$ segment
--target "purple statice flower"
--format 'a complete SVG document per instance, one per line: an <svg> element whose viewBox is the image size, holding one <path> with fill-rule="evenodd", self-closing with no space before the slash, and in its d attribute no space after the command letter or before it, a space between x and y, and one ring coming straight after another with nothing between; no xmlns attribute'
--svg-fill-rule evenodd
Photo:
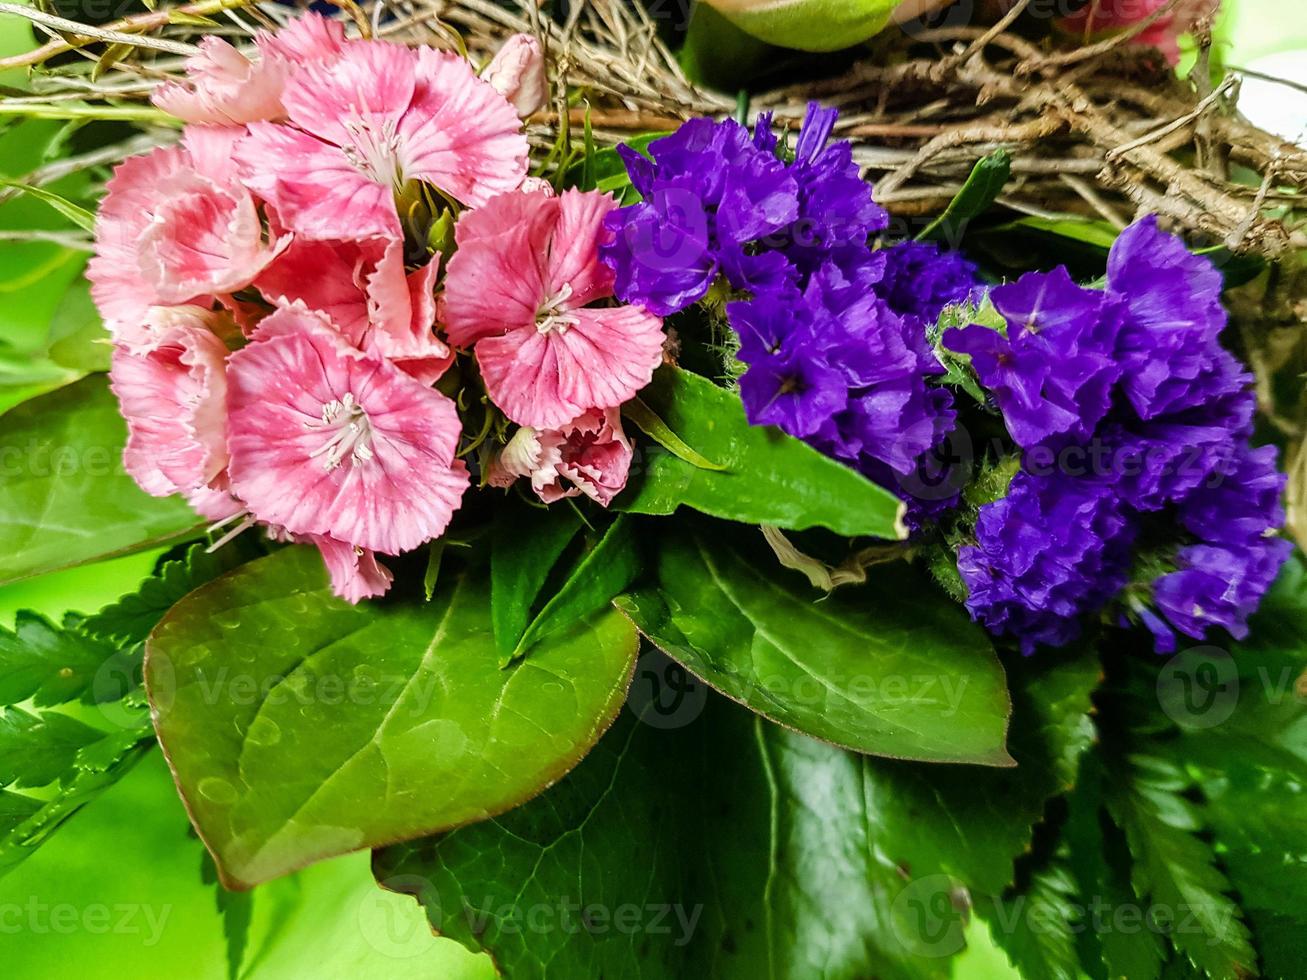
<svg viewBox="0 0 1307 980"><path fill-rule="evenodd" d="M972 368L998 408L1013 439L1024 451L1022 472L1006 499L982 508L976 528L977 544L961 549L958 565L973 594L967 605L993 631L1015 634L1027 652L1035 644L1064 642L1078 627L1053 625L1063 615L1079 616L1113 598L1124 585L1124 563L1088 561L1077 531L1061 531L1034 502L1026 481L1032 477L1068 492L1063 518L1088 523L1118 519L1131 529L1147 523L1150 540L1171 533L1170 571L1132 584L1128 611L1152 631L1159 651L1175 649L1176 632L1199 639L1218 626L1242 638L1248 620L1284 560L1290 546L1271 537L1285 520L1280 498L1284 483L1272 449L1249 450L1255 404L1249 374L1218 342L1227 317L1220 304L1221 276L1148 218L1124 232L1112 250L1105 291L1078 288L1065 271L1031 275L991 293L1005 330L974 325L945 333L946 347L970 355ZM1095 582L1094 601L1068 602L1058 589L1071 588L1058 568L1075 568L1071 581L1087 590ZM1024 563L1022 533L1038 527L1042 566ZM1056 588L1041 591L1029 577L1034 567Z"/></svg>
<svg viewBox="0 0 1307 980"><path fill-rule="evenodd" d="M1124 305L1125 314L1116 352L1124 366L1123 389L1138 418L1147 420L1205 403L1213 393L1227 394L1239 387L1241 372L1220 347L1218 338L1228 319L1221 303L1222 277L1209 261L1188 251L1181 240L1162 231L1153 216L1133 225L1120 235L1109 255L1107 295Z"/></svg>
<svg viewBox="0 0 1307 980"><path fill-rule="evenodd" d="M958 569L969 593L965 603L972 616L994 634L1014 636L1027 656L1039 645L1061 646L1079 637L1084 616L1102 609L1126 585L1130 552L1137 528L1107 485L1057 475L1035 476L1019 471L1005 497L981 507L975 529L975 544L959 548Z"/></svg>
<svg viewBox="0 0 1307 980"><path fill-rule="evenodd" d="M770 238L769 245L777 249L805 276L834 261L850 279L859 278L867 288L879 281L883 262L882 257L868 258L868 243L871 236L888 226L888 214L874 201L871 186L863 180L847 140L830 142L838 110L821 108L817 103L809 103L794 149L794 157L789 169L795 178L800 196L796 221ZM754 141L761 147L775 148L769 114L759 117Z"/></svg>
<svg viewBox="0 0 1307 980"><path fill-rule="evenodd" d="M1104 299L1103 293L1076 285L1064 267L1049 273L1029 273L1014 284L997 287L991 293L992 304L1006 322L1005 333L980 324L949 330L942 339L947 349L970 356L973 369L1003 415L1012 438L1020 447L1033 447L1057 437L1087 441L1111 407L1113 388L1123 371L1113 353L1121 321L1117 305Z"/></svg>
<svg viewBox="0 0 1307 980"><path fill-rule="evenodd" d="M910 473L920 455L934 446L953 424L952 398L947 390L929 385L928 379L942 370L924 344L924 330L918 321L898 316L873 293L864 292L856 281L850 282L832 261L814 273L803 292L787 287L728 305L728 318L742 340L737 357L749 367L740 380L741 396L751 423L774 424L832 456L870 473L879 465L899 474Z"/></svg>
<svg viewBox="0 0 1307 980"><path fill-rule="evenodd" d="M946 306L967 301L980 285L976 266L959 253L946 251L933 243L907 240L884 249L885 267L876 291L897 314L916 317L933 326Z"/></svg>
<svg viewBox="0 0 1307 980"><path fill-rule="evenodd" d="M1292 550L1290 542L1272 536L1286 519L1281 499L1287 477L1278 470L1276 449L1272 446L1251 449L1240 446L1206 484L1195 491L1179 508L1179 522L1201 542L1181 548L1176 557L1177 570L1159 577L1152 588L1156 613L1145 619L1155 636L1160 653L1175 649L1174 630L1194 639L1205 639L1213 627L1224 629L1239 640L1247 637L1247 618L1254 612Z"/></svg>
<svg viewBox="0 0 1307 980"><path fill-rule="evenodd" d="M783 259L759 255L751 243L787 229L800 215L796 178L774 154L758 148L745 128L732 120L717 122L703 118L688 121L674 133L649 144L652 161L627 147L618 147L634 185L643 197L642 202L612 211L604 222L610 237L600 248L601 259L615 271L615 291L626 302L639 304L660 315L670 315L702 299L719 275L725 272L738 288L780 283L790 274Z"/></svg>
<svg viewBox="0 0 1307 980"><path fill-rule="evenodd" d="M1175 640L1170 627L1193 639L1204 640L1212 628L1224 629L1238 640L1248 636L1247 618L1255 611L1292 551L1290 542L1277 538L1260 538L1236 546L1192 545L1181 549L1177 556L1178 569L1159 578L1154 584L1154 604L1164 623L1155 614L1149 622L1159 652L1166 653L1175 650Z"/></svg>
<svg viewBox="0 0 1307 980"><path fill-rule="evenodd" d="M767 113L761 116L752 136L738 123L691 120L671 136L652 142L649 160L631 150L622 150L633 184L645 200L610 213L601 257L615 272L617 296L666 315L702 299L715 282L725 282L738 298L727 304L728 321L741 340L737 356L748 367L740 379L740 393L751 423L774 425L890 486L912 472L922 454L937 445L954 424L952 394L932 381L944 371L926 341L926 324L915 311L941 305L974 285L974 270L964 263L924 250L914 258L915 271L927 291L915 297L905 276L895 287L896 302L910 304L911 312L899 314L878 291L889 253L872 248L871 239L889 220L858 171L849 142L830 139L838 112L810 104L787 163ZM948 265L937 274L931 273L932 262Z"/></svg>
<svg viewBox="0 0 1307 980"><path fill-rule="evenodd" d="M1236 545L1266 537L1284 524L1286 518L1281 496L1288 478L1278 468L1278 452L1273 445L1250 449L1245 446L1234 450L1221 466L1210 474L1207 482L1185 500L1179 509L1179 521L1186 529L1205 542Z"/></svg>

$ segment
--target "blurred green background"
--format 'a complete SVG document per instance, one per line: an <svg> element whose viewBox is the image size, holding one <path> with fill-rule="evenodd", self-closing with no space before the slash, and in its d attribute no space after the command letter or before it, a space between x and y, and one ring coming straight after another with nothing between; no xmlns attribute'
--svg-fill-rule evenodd
<svg viewBox="0 0 1307 980"><path fill-rule="evenodd" d="M0 975L17 980L52 978L229 978L229 943L240 943L241 978L300 978L469 980L495 976L489 958L469 954L452 942L432 937L415 902L377 889L363 853L335 859L242 896L220 896L203 880L204 849L192 833L159 751L154 750L123 780L79 813L30 859L0 881ZM24 228L63 233L70 227L39 201L14 197L0 204L0 411L107 357L104 348L89 342L99 327L80 278L85 252L58 242L19 242L3 236ZM143 554L0 588L0 622L10 623L17 609L29 608L53 617L68 610L91 611L136 586L158 555ZM1300 67L1307 62L1307 20L1298 4L1276 0L1228 0L1222 35L1226 63L1245 67L1294 50ZM61 152L66 131L60 122L28 121L10 127L0 138L0 176L19 177ZM982 928L972 925L968 951L956 961L955 976L965 978L1015 977ZM31 36L24 21L0 18L0 54L30 48ZM85 176L74 176L52 188L73 197L85 189ZM0 85L23 85L22 73L0 74Z"/></svg>

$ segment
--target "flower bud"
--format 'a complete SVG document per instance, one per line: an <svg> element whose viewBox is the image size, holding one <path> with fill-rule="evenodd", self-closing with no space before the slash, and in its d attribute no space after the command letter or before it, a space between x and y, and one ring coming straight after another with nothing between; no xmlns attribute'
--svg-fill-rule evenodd
<svg viewBox="0 0 1307 980"><path fill-rule="evenodd" d="M546 104L548 87L542 47L536 37L525 34L516 34L508 39L486 68L482 76L487 81L514 106L520 118L525 118L542 108Z"/></svg>

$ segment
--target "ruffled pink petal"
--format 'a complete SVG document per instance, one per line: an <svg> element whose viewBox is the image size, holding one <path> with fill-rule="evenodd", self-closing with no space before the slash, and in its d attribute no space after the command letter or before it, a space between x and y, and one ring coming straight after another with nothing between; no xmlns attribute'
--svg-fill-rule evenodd
<svg viewBox="0 0 1307 980"><path fill-rule="evenodd" d="M92 296L111 335L138 330L150 306L159 302L159 298L142 279L138 255L138 241L152 220L156 208L164 199L158 188L168 186L176 175L189 170L189 160L184 149L174 146L155 150L123 161L107 184L107 193L101 204L96 225L96 253L86 268Z"/></svg>
<svg viewBox="0 0 1307 980"><path fill-rule="evenodd" d="M661 358L663 336L660 319L637 307L589 308L569 311L577 322L573 327L541 333L533 327L481 340L476 344L476 355L490 397L512 421L542 429L556 429L590 409L617 407L632 397L649 382Z"/></svg>
<svg viewBox="0 0 1307 980"><path fill-rule="evenodd" d="M452 400L406 375L393 365L352 348L317 315L284 308L263 322L249 345L231 357L228 375L230 473L233 489L260 521L283 526L291 533L327 535L365 549L397 555L443 533L470 479L465 465L455 455L461 425Z"/></svg>
<svg viewBox="0 0 1307 980"><path fill-rule="evenodd" d="M211 522L225 522L245 512L245 505L231 494L225 471L209 484L192 490L184 491L185 498L198 515Z"/></svg>
<svg viewBox="0 0 1307 980"><path fill-rule="evenodd" d="M598 246L605 216L617 206L610 196L602 192L569 190L560 195L557 223L550 245L547 274L548 292L556 295L566 284L570 289L569 307L579 307L613 295L614 273L598 259Z"/></svg>
<svg viewBox="0 0 1307 980"><path fill-rule="evenodd" d="M529 477L534 492L547 504L585 493L604 507L626 486L633 454L632 446L623 433L619 409L590 410L558 429L538 430L528 426L521 427L488 465L486 482L493 486L507 487L520 477Z"/></svg>
<svg viewBox="0 0 1307 980"><path fill-rule="evenodd" d="M236 292L245 287L289 244L289 236L269 245L264 242L262 224L253 198L242 188L233 184L223 189L199 175L175 179L167 194L162 196L153 220L138 240L140 268L152 286L155 295L165 303L185 303L200 295Z"/></svg>
<svg viewBox="0 0 1307 980"><path fill-rule="evenodd" d="M376 180L390 182L394 179L394 150L396 126L414 98L417 56L411 48L389 42L356 40L347 44L335 60L303 67L288 81L282 98L291 122L317 137L339 146L354 148L361 165L380 171L379 160L390 160L390 172L371 174Z"/></svg>
<svg viewBox="0 0 1307 980"><path fill-rule="evenodd" d="M513 422L539 429L557 428L589 407L567 400L561 391L558 351L551 338L529 327L479 341L476 346L476 356L489 397Z"/></svg>
<svg viewBox="0 0 1307 980"><path fill-rule="evenodd" d="M323 535L313 535L308 538L319 550L330 575L333 593L354 605L366 598L379 597L388 591L393 581L393 574L378 562L373 552Z"/></svg>
<svg viewBox="0 0 1307 980"><path fill-rule="evenodd" d="M212 124L241 124L258 120L277 120L284 115L280 96L293 65L279 57L265 53L257 61L252 61L226 41L210 34L199 42L199 52L186 60L186 80L165 83L153 93L152 100L157 107L189 123Z"/></svg>
<svg viewBox="0 0 1307 980"><path fill-rule="evenodd" d="M469 207L481 207L496 195L516 189L526 174L528 146L515 110L489 83L476 77L467 61L453 54L422 47L417 53L417 86L411 105L399 123L399 154L403 176L428 181Z"/></svg>
<svg viewBox="0 0 1307 980"><path fill-rule="evenodd" d="M561 483L537 491L546 504L574 492L562 490L561 480L566 480L578 491L587 495L606 508L615 496L626 486L633 454L632 446L623 433L619 409L612 408L602 411L593 410L560 429L559 461L555 468Z"/></svg>
<svg viewBox="0 0 1307 980"><path fill-rule="evenodd" d="M235 156L236 146L246 134L245 126L222 126L190 125L183 130L182 142L194 170L202 176L221 186L238 183L241 177Z"/></svg>
<svg viewBox="0 0 1307 980"><path fill-rule="evenodd" d="M353 346L362 346L369 329L369 301L366 289L370 269L387 248L383 240L365 240L354 242L337 242L297 239L280 257L263 271L253 284L273 305L286 306L299 303L308 309L325 313Z"/></svg>
<svg viewBox="0 0 1307 980"><path fill-rule="evenodd" d="M533 331L538 311L547 298L543 266L559 207L558 199L539 193L516 193L500 195L484 206L464 214L457 224L455 237L458 248L448 264L444 290L442 315L447 334L454 345L467 347L480 339L530 326Z"/></svg>
<svg viewBox="0 0 1307 980"><path fill-rule="evenodd" d="M430 384L439 379L453 362L454 351L434 333L435 313L435 284L439 269L438 256L413 273L406 274L402 242L395 241L390 243L367 282L370 325L364 347L388 359L424 384Z"/></svg>
<svg viewBox="0 0 1307 980"><path fill-rule="evenodd" d="M294 233L316 239L398 238L402 235L392 187L372 181L351 164L341 149L289 126L253 122L249 135L238 144L237 156L246 186L274 206L281 221Z"/></svg>
<svg viewBox="0 0 1307 980"><path fill-rule="evenodd" d="M179 305L175 306L152 306L145 311L137 325L133 329L121 331L115 338L115 344L131 353L138 354L149 353L171 329L182 327L213 331L222 339L234 332L234 324L205 306L195 305Z"/></svg>
<svg viewBox="0 0 1307 980"><path fill-rule="evenodd" d="M148 350L135 354L119 346L114 352L109 380L130 430L124 454L124 468L149 493L160 496L197 489L215 479L227 465L225 360L228 350L213 332L203 328L176 326L166 332Z"/></svg>
<svg viewBox="0 0 1307 980"><path fill-rule="evenodd" d="M303 65L334 60L341 54L345 45L345 34L343 26L339 22L328 19L317 13L307 12L273 33L262 32L256 35L256 43L262 53L279 56L296 65Z"/></svg>
<svg viewBox="0 0 1307 980"><path fill-rule="evenodd" d="M559 347L560 387L563 398L587 409L616 407L629 400L651 381L653 371L661 363L664 338L661 319L639 307L624 306L612 308L591 308L572 310L571 314L579 321L572 329L551 333L551 340Z"/></svg>

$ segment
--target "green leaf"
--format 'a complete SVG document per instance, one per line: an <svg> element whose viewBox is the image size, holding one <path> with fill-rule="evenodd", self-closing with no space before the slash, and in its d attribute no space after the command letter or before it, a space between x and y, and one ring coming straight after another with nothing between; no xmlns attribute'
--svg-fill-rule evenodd
<svg viewBox="0 0 1307 980"><path fill-rule="evenodd" d="M138 724L103 736L81 748L77 753L71 770L65 773L53 795L42 799L40 807L20 822L0 833L0 877L31 855L71 816L119 780L144 754L144 743L153 740L148 716L143 715Z"/></svg>
<svg viewBox="0 0 1307 980"><path fill-rule="evenodd" d="M95 215L78 205L45 188L25 184L19 181L0 178L0 187L7 187L19 191L45 203L85 231L94 232Z"/></svg>
<svg viewBox="0 0 1307 980"><path fill-rule="evenodd" d="M164 618L147 643L146 679L160 737L193 820L229 887L247 887L328 856L481 820L519 804L562 776L588 751L619 710L637 647L633 628L611 610L541 643L534 655L508 671L498 667L491 622L489 573L483 568L443 569L434 599L350 605L331 595L324 567L314 550L295 546L244 566L188 595Z"/></svg>
<svg viewBox="0 0 1307 980"><path fill-rule="evenodd" d="M1067 861L1076 880L1079 894L1092 904L1078 934L1081 958L1091 976L1143 980L1158 980L1166 957L1159 929L1144 919L1151 910L1144 908L1133 891L1129 877L1130 857L1124 835L1109 819L1102 800L1107 776L1101 756L1094 755L1085 757L1077 784L1068 801L1068 814L1063 835L1068 856Z"/></svg>
<svg viewBox="0 0 1307 980"><path fill-rule="evenodd" d="M1214 980L1238 980L1255 974L1256 956L1240 912L1230 895L1231 885L1217 865L1211 846L1199 836L1204 828L1197 808L1183 796L1191 784L1179 767L1159 757L1136 756L1127 761L1128 771L1117 775L1107 798L1108 808L1125 833L1134 861L1132 876L1137 893L1157 905L1174 910L1176 918L1169 935L1173 945L1196 967Z"/></svg>
<svg viewBox="0 0 1307 980"><path fill-rule="evenodd" d="M168 610L194 589L254 557L253 550L238 540L210 554L204 543L193 543L182 558L163 562L155 574L141 582L135 591L124 595L83 622L80 629L86 634L127 646L143 642Z"/></svg>
<svg viewBox="0 0 1307 980"><path fill-rule="evenodd" d="M116 652L113 646L85 636L76 627L78 620L68 620L60 629L41 616L24 610L18 612L12 633L0 626L0 705L12 705L31 699L38 708L69 702L82 696L91 690L105 665Z"/></svg>
<svg viewBox="0 0 1307 980"><path fill-rule="evenodd" d="M664 421L637 396L622 406L622 413L634 423L644 433L679 459L697 468L720 471L726 468L711 461L687 444L668 427Z"/></svg>
<svg viewBox="0 0 1307 980"><path fill-rule="evenodd" d="M38 787L50 784L71 768L79 750L100 738L103 733L69 716L56 711L46 711L33 715L16 707L0 710L0 786Z"/></svg>
<svg viewBox="0 0 1307 980"><path fill-rule="evenodd" d="M1081 975L1074 931L1079 911L1075 880L1059 862L1034 874L1028 886L1016 897L995 900L987 912L994 941L1003 949L1024 980L1077 980Z"/></svg>
<svg viewBox="0 0 1307 980"><path fill-rule="evenodd" d="M889 926L894 897L903 887L898 871L870 847L859 757L780 729L716 697L685 727L666 729L639 722L627 711L579 768L538 799L487 823L376 852L373 869L384 887L414 894L422 902L434 929L476 951L489 951L502 974L520 980L560 977L638 976L645 980L795 978L875 976L893 980L948 977L948 956L918 957Z"/></svg>
<svg viewBox="0 0 1307 980"><path fill-rule="evenodd" d="M710 7L709 11L728 21L750 36L780 47L815 52L829 52L857 45L876 35L890 25L892 13L902 0L793 0L784 3L734 4ZM700 51L711 52L726 41L718 30L709 36L713 44L707 48L700 42ZM721 66L728 71L737 67L729 64ZM696 6L695 16L701 9Z"/></svg>
<svg viewBox="0 0 1307 980"><path fill-rule="evenodd" d="M821 525L846 536L868 535L896 540L905 534L898 521L902 505L894 495L845 466L772 427L749 426L738 393L728 391L695 374L666 365L656 372L652 383L641 393L644 401L685 443L726 469L722 473L697 467L658 447L647 447L644 473L632 476L631 487L615 501L615 508L636 513L667 515L684 506L718 517L751 523L765 523L794 531Z"/></svg>
<svg viewBox="0 0 1307 980"><path fill-rule="evenodd" d="M112 350L107 332L90 295L88 282L83 278L77 278L65 292L54 311L48 337L48 356L52 362L66 369L81 373L100 372L109 370Z"/></svg>
<svg viewBox="0 0 1307 980"><path fill-rule="evenodd" d="M1001 147L978 161L960 190L942 213L917 236L918 240L938 239L954 247L961 238L967 224L990 208L1001 194L1011 175L1011 156Z"/></svg>
<svg viewBox="0 0 1307 980"><path fill-rule="evenodd" d="M226 950L228 980L240 980L248 946L253 907L254 892L235 892L219 887L214 889L214 903L221 917ZM211 854L206 851L201 854L201 882L206 885L218 885L218 873Z"/></svg>
<svg viewBox="0 0 1307 980"><path fill-rule="evenodd" d="M20 405L4 415L0 444L0 584L46 572L153 547L196 530L201 522L181 497L157 498L146 495L122 469L121 454L127 430L104 378L96 375Z"/></svg>
<svg viewBox="0 0 1307 980"><path fill-rule="evenodd" d="M623 205L637 202L641 197L631 185L629 174L625 163L615 147L603 147L584 154L582 159L572 166L568 174L569 185L582 190L600 190L610 193ZM669 134L665 132L652 132L638 135L624 141L623 145L649 157L648 147L651 142Z"/></svg>
<svg viewBox="0 0 1307 980"><path fill-rule="evenodd" d="M1307 847L1307 749L1307 670L1307 580L1300 559L1290 561L1253 622L1250 639L1232 648L1228 663L1232 671L1218 675L1238 695L1232 701L1218 696L1212 702L1212 724L1188 724L1176 739L1161 746L1202 789L1201 815L1215 837L1215 850L1238 896L1267 977L1299 977L1307 957L1307 877L1299 872ZM1195 685L1195 697L1202 698L1212 690ZM1189 677L1201 686L1202 676L1187 670Z"/></svg>
<svg viewBox="0 0 1307 980"><path fill-rule="evenodd" d="M605 607L634 580L639 570L639 553L630 518L620 514L589 551L585 553L555 595L551 597L525 631L514 652L514 656L520 656L544 638L570 626Z"/></svg>
<svg viewBox="0 0 1307 980"><path fill-rule="evenodd" d="M819 603L820 593L762 549L748 547L718 527L712 534L680 524L659 530L656 586L619 599L618 605L650 640L718 690L783 725L858 751L898 758L1000 765L1013 764L1004 747L1010 704L1003 673L984 630L968 621L964 612L905 567L871 569L867 585L838 592Z"/></svg>
<svg viewBox="0 0 1307 980"><path fill-rule="evenodd" d="M1018 228L1027 228L1064 238L1105 251L1110 250L1119 233L1115 227L1106 221L1087 219L1057 219L1028 216L1017 220L1011 226L995 229L996 233Z"/></svg>
<svg viewBox="0 0 1307 980"><path fill-rule="evenodd" d="M531 620L531 612L550 573L569 543L581 528L582 521L578 511L568 506L543 507L531 505L511 494L497 510L491 533L491 609L496 645L501 654L510 654L516 649Z"/></svg>
<svg viewBox="0 0 1307 980"><path fill-rule="evenodd" d="M26 795L12 792L5 790L0 790L0 839L14 828L29 818L41 808L41 801Z"/></svg>
<svg viewBox="0 0 1307 980"><path fill-rule="evenodd" d="M582 765L542 796L490 822L376 852L373 867L384 886L417 895L438 932L493 955L503 974L516 978L636 976L651 980L709 977L718 980L947 977L952 955L963 949L963 925L973 893L995 894L1012 880L1014 858L1028 844L1030 815L1042 812L1045 788L1059 784L1048 761L1064 754L1063 740L1077 741L1096 671L1071 667L1075 686L1038 667L1021 676L1022 769L1001 770L922 765L863 756L787 731L666 671L652 656L642 662L627 710ZM1058 694L1079 685L1080 698Z"/></svg>

